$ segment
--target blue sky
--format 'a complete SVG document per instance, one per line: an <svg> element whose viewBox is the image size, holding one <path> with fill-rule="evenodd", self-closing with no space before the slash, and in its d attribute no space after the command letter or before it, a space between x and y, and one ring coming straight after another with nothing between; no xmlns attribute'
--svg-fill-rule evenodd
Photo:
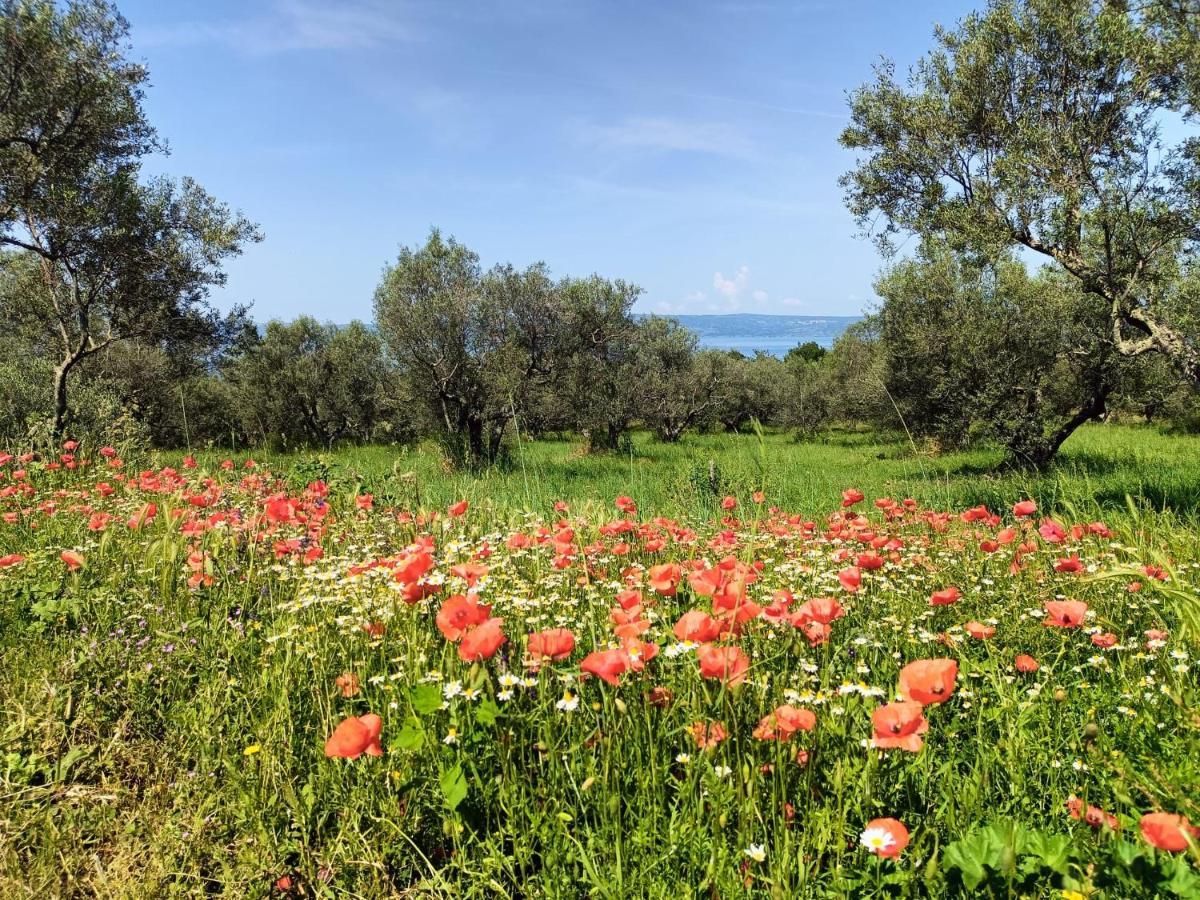
<svg viewBox="0 0 1200 900"><path fill-rule="evenodd" d="M477 251L484 263L545 261L556 274L622 276L646 289L639 310L669 313L744 312L853 315L870 303L879 258L845 211L836 179L853 160L835 141L845 121L845 91L870 78L872 64L884 53L905 68L930 46L933 23L952 24L970 9L969 2L806 2L612 2L507 0L501 3L268 0L245 2L117 0L131 26L133 54L151 68L148 113L172 149L148 168L195 179L261 225L267 238L231 264L219 305L252 300L257 319L308 314L336 322L370 317L372 291L400 244L418 244L434 224Z"/></svg>

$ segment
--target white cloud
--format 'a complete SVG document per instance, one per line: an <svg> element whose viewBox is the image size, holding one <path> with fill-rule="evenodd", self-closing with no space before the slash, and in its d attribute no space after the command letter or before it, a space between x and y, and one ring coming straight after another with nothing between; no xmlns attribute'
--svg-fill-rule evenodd
<svg viewBox="0 0 1200 900"><path fill-rule="evenodd" d="M582 142L606 151L623 150L644 150L662 152L689 152L745 159L757 156L755 148L744 132L726 123L689 121L664 117L631 117L620 122L609 124L584 124L575 126L576 137Z"/></svg>
<svg viewBox="0 0 1200 900"><path fill-rule="evenodd" d="M133 37L138 47L216 43L225 45L238 52L257 55L306 50L352 50L396 42L408 42L417 38L417 33L406 19L397 13L397 6L380 0L343 0L333 3L310 0L275 0L267 11L257 16L214 23L181 21L165 25L134 28Z"/></svg>
<svg viewBox="0 0 1200 900"><path fill-rule="evenodd" d="M768 292L761 290L755 290L752 294L753 299L759 303L763 303L767 301L768 297Z"/></svg>
<svg viewBox="0 0 1200 900"><path fill-rule="evenodd" d="M713 286L716 291L731 300L736 301L748 285L749 277L749 267L742 264L732 278L727 278L719 271L715 272L713 278Z"/></svg>

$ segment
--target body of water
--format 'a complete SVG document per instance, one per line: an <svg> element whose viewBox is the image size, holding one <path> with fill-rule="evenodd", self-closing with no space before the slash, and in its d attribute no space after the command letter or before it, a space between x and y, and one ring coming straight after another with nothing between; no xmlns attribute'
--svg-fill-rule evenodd
<svg viewBox="0 0 1200 900"><path fill-rule="evenodd" d="M794 347L811 340L828 349L847 327L861 320L860 316L825 316L728 314L724 315L678 315L672 317L697 334L701 347L724 350L736 350L748 356L760 351L781 357Z"/></svg>

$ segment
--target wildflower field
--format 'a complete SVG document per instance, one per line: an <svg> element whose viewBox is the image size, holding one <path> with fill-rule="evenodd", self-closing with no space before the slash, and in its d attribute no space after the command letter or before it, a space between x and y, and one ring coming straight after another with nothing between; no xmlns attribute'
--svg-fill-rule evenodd
<svg viewBox="0 0 1200 900"><path fill-rule="evenodd" d="M1194 441L1145 434L1157 458L1138 461L1163 498L1115 480L1126 454L1095 464L1105 440L1134 441L1131 430L1081 434L1089 453L1046 478L992 477L891 458L889 447L802 448L770 437L694 444L667 465L563 456L554 475L544 460L518 458L501 478L440 474L428 454L371 449L369 457L145 454L69 443L53 453L0 452L0 896L463 897L1200 897L1200 679L1195 660L1200 621L1200 546L1195 511L1154 501L1191 496ZM823 452L852 463L805 470Z"/></svg>

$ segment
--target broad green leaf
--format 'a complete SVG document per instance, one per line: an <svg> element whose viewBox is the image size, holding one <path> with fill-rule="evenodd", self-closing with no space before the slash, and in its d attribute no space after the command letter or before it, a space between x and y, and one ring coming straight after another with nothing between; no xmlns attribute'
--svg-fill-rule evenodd
<svg viewBox="0 0 1200 900"><path fill-rule="evenodd" d="M419 719L410 716L392 741L391 747L404 751L412 752L421 748L425 741L425 730Z"/></svg>
<svg viewBox="0 0 1200 900"><path fill-rule="evenodd" d="M475 710L475 719L478 724L491 727L501 715L500 707L493 701L489 698L482 701Z"/></svg>
<svg viewBox="0 0 1200 900"><path fill-rule="evenodd" d="M439 709L442 702L441 689L435 684L418 684L411 689L410 698L414 711L419 715L427 715Z"/></svg>
<svg viewBox="0 0 1200 900"><path fill-rule="evenodd" d="M450 810L455 810L468 794L467 782L460 765L456 765L451 768L442 770L439 782L446 803Z"/></svg>

